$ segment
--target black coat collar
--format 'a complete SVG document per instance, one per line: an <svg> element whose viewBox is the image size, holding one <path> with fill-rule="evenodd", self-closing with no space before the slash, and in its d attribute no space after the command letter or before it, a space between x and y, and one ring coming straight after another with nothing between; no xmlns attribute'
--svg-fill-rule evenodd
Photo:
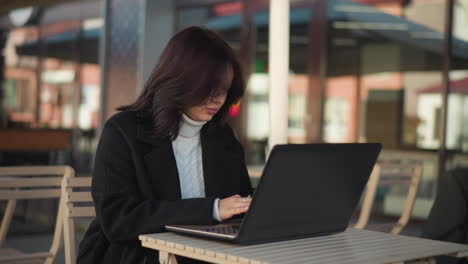
<svg viewBox="0 0 468 264"><path fill-rule="evenodd" d="M159 146L167 140L162 139L154 138L151 134L153 127L153 123L152 118L150 113L141 111L136 112L137 130L137 140L155 146Z"/></svg>

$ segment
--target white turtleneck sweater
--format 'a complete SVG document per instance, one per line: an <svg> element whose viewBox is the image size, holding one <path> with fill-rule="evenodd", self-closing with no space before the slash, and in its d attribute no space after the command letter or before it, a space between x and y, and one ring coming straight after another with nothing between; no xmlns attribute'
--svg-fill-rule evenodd
<svg viewBox="0 0 468 264"><path fill-rule="evenodd" d="M176 139L172 141L173 148L178 170L182 199L205 197L204 181L203 172L202 153L200 137L200 133L201 129L206 122L199 122L193 120L185 114L183 114L181 127L178 135ZM219 221L221 221L218 208L219 199L216 199L214 204L213 213L213 218Z"/></svg>

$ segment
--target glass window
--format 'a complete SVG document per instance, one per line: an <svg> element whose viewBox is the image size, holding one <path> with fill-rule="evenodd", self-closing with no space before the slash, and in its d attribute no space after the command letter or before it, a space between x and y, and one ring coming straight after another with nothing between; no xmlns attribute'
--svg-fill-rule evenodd
<svg viewBox="0 0 468 264"><path fill-rule="evenodd" d="M88 1L82 4L76 2L68 4L53 5L43 10L43 15L38 17L37 20L47 19L52 22L44 22L23 26L14 27L8 33L4 50L5 58L4 74L5 78L2 98L1 125L5 128L15 128L28 129L35 128L64 130L69 134L71 145L66 155L50 155L55 157L50 163L64 163L71 164L78 173L90 173L92 164L91 157L95 147L95 131L98 125L99 99L100 89L100 67L98 63L99 38L102 26L102 18L89 16L90 9L99 7L99 2ZM71 12L68 8L78 8L82 11L79 16L64 19L62 12Z"/></svg>
<svg viewBox="0 0 468 264"><path fill-rule="evenodd" d="M452 170L456 168L468 168L468 63L465 62L468 60L468 33L466 29L468 26L468 0L456 0L454 6L452 50L453 57L451 62L452 68L450 72L450 88L448 102L446 147L454 154L448 157L448 163L446 167L447 170ZM433 86L432 90L440 90L440 86Z"/></svg>
<svg viewBox="0 0 468 264"><path fill-rule="evenodd" d="M242 13L243 3L240 1L220 1L220 3L216 3L197 6L181 7L177 8L176 27L177 31L190 26L203 26L213 30L219 34L234 50L239 51L240 47L240 32L242 20Z"/></svg>
<svg viewBox="0 0 468 264"><path fill-rule="evenodd" d="M0 166L46 165L71 165L78 175L90 175L97 139L95 131L98 120L100 84L100 67L98 63L99 38L103 20L99 16L100 1L90 1L59 1L55 4L45 5L40 8L32 7L31 17L24 21L25 9L18 16L8 12L12 6L6 6L0 18L5 39L1 41L2 55L0 59L2 83L0 90L0 129L8 133L12 131L22 140L12 139L9 143L14 144L15 150L0 148ZM45 200L41 201L18 201L17 208L12 224L12 235L35 234L52 230L55 221L52 216L56 213L58 201ZM34 147L29 142L36 140L39 135L41 142ZM51 145L61 145L56 149L50 149ZM28 228L32 222L35 230ZM19 2L14 6L22 6Z"/></svg>
<svg viewBox="0 0 468 264"><path fill-rule="evenodd" d="M258 2L252 3L253 15L253 50L252 71L248 80L248 95L247 100L248 106L247 115L249 121L247 127L247 140L248 164L253 166L264 165L266 157L265 153L267 148L268 141L269 123L268 58L269 26L269 12L267 3ZM290 18L290 36L289 40L290 44L289 84L288 113L288 142L293 143L306 143L306 109L308 100L309 78L308 52L309 46L309 21L311 16L310 7L303 1L297 1L291 5Z"/></svg>
<svg viewBox="0 0 468 264"><path fill-rule="evenodd" d="M323 137L326 142L382 142L384 149L380 156L380 161L402 164L418 163L423 165L423 175L420 185L413 216L421 218L427 217L434 198L437 179L437 152L440 142L441 85L442 77L444 22L446 1L411 1L405 4L400 1L363 1L327 0L328 40L324 115ZM399 215L404 202L401 192L381 189L377 208L379 212L388 215ZM453 118L460 110L455 109L456 101L461 102L460 98L449 98L450 104L447 143L449 147L457 147L461 129L452 126L461 122ZM466 44L459 41L452 54L453 68L466 69L468 58L461 51Z"/></svg>

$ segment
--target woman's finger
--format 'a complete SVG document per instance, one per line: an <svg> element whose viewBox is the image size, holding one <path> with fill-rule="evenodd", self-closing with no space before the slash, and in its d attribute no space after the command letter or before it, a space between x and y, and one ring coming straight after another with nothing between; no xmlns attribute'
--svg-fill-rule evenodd
<svg viewBox="0 0 468 264"><path fill-rule="evenodd" d="M249 203L253 200L250 198L238 198L234 200L237 202L248 203Z"/></svg>
<svg viewBox="0 0 468 264"><path fill-rule="evenodd" d="M237 204L232 206L234 208L246 208L250 207L250 204Z"/></svg>
<svg viewBox="0 0 468 264"><path fill-rule="evenodd" d="M231 208L231 210L230 211L235 214L238 214L243 213L247 211L249 207L247 206L243 206L239 207Z"/></svg>
<svg viewBox="0 0 468 264"><path fill-rule="evenodd" d="M251 204L251 201L237 201L233 203L233 206L237 207L240 206L247 206Z"/></svg>

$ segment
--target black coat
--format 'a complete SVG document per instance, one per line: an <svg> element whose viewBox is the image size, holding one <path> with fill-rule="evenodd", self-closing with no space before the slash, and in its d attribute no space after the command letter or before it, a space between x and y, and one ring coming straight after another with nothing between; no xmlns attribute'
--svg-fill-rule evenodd
<svg viewBox="0 0 468 264"><path fill-rule="evenodd" d="M92 194L96 210L96 218L91 224L79 246L77 263L82 264L98 263L102 264L109 263L157 263L157 251L142 248L138 236L142 234L164 232L164 226L168 224L214 224L213 215L214 198L224 198L236 194L247 195L251 193L252 189L245 164L243 150L229 126L219 127L208 126L209 122L201 129L202 157L206 198L181 199L180 183L175 158L170 140L159 140L151 138L148 133L152 126L151 119L141 112L125 111L112 116L105 124L96 153L92 184Z"/></svg>

